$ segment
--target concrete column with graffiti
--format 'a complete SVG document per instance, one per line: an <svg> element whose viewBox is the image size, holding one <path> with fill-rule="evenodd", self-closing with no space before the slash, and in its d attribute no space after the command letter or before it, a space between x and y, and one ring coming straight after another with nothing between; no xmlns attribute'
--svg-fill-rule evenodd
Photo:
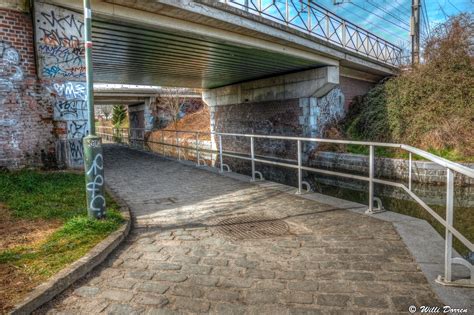
<svg viewBox="0 0 474 315"><path fill-rule="evenodd" d="M48 83L50 95L52 96L54 105L54 118L57 130L65 130L58 135L59 152L65 151L65 161L68 167L75 168L82 168L84 155L82 141L85 136L89 134L90 130L88 123L88 105L86 97L86 86L85 82L86 76L84 40L84 19L82 14L55 6L35 1L34 11L35 37L37 56L37 72L42 81Z"/></svg>

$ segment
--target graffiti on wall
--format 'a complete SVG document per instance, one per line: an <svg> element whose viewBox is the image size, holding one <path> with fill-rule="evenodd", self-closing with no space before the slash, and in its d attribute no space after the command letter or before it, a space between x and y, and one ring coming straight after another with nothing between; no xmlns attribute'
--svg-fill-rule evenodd
<svg viewBox="0 0 474 315"><path fill-rule="evenodd" d="M88 110L86 101L78 100L57 100L54 105L54 119L62 121L75 120L87 120L88 114Z"/></svg>
<svg viewBox="0 0 474 315"><path fill-rule="evenodd" d="M79 121L75 120L73 121L68 121L67 124L67 137L70 139L81 139L85 137L88 133L89 132L88 127L88 122L87 120Z"/></svg>
<svg viewBox="0 0 474 315"><path fill-rule="evenodd" d="M344 96L342 92L339 88L333 88L329 93L322 97L317 99L316 106L312 106L311 111L312 120L311 122L313 131L311 136L316 137L322 137L327 127L337 122L343 118L345 114L344 107Z"/></svg>
<svg viewBox="0 0 474 315"><path fill-rule="evenodd" d="M53 86L54 91L53 92L57 97L66 99L67 100L86 100L86 84L83 82L64 82L62 83L54 83Z"/></svg>
<svg viewBox="0 0 474 315"><path fill-rule="evenodd" d="M83 165L83 148L82 139L68 139L67 142L67 151L68 159L70 166L74 167Z"/></svg>
<svg viewBox="0 0 474 315"><path fill-rule="evenodd" d="M3 101L5 95L13 90L15 84L23 79L23 72L20 66L21 58L19 52L14 48L10 45L2 41L0 44L0 96Z"/></svg>
<svg viewBox="0 0 474 315"><path fill-rule="evenodd" d="M83 37L84 26L83 17L81 14L54 6L42 3L38 3L35 7L36 37L39 70L38 73L42 78L57 79L76 79L85 78L85 67Z"/></svg>

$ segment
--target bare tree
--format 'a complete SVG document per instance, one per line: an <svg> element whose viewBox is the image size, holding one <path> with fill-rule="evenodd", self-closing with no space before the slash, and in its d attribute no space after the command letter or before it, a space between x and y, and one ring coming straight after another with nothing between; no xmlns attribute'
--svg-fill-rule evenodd
<svg viewBox="0 0 474 315"><path fill-rule="evenodd" d="M111 116L112 110L112 106L111 106L106 105L101 108L104 115L105 120L108 121Z"/></svg>
<svg viewBox="0 0 474 315"><path fill-rule="evenodd" d="M187 89L183 88L171 87L162 87L161 92L157 96L156 102L158 107L160 107L165 110L169 113L172 119L173 125L175 128L179 118L179 114L182 106L185 102L185 95Z"/></svg>

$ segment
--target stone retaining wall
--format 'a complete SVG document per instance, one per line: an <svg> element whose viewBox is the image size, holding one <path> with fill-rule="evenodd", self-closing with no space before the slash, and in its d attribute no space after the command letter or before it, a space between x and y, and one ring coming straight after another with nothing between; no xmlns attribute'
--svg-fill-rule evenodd
<svg viewBox="0 0 474 315"><path fill-rule="evenodd" d="M310 166L327 169L344 171L352 173L368 175L369 160L369 156L355 154L328 152L318 152L315 158L309 161ZM446 169L436 163L424 161L412 161L412 178L413 182L428 184L446 184ZM399 180L408 181L408 175L409 165L408 160L387 158L376 158L375 167L375 176L379 178L395 179ZM458 185L474 185L474 179L460 174L455 174L455 183ZM474 163L467 163L462 165L474 168Z"/></svg>

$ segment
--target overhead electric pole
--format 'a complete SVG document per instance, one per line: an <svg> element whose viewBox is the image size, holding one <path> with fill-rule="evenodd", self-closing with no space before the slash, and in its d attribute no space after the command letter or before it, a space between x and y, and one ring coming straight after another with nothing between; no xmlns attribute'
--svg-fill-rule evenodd
<svg viewBox="0 0 474 315"><path fill-rule="evenodd" d="M420 13L421 9L420 0L412 0L411 17L411 22L410 24L411 28L412 50L412 65L419 64L420 60Z"/></svg>

